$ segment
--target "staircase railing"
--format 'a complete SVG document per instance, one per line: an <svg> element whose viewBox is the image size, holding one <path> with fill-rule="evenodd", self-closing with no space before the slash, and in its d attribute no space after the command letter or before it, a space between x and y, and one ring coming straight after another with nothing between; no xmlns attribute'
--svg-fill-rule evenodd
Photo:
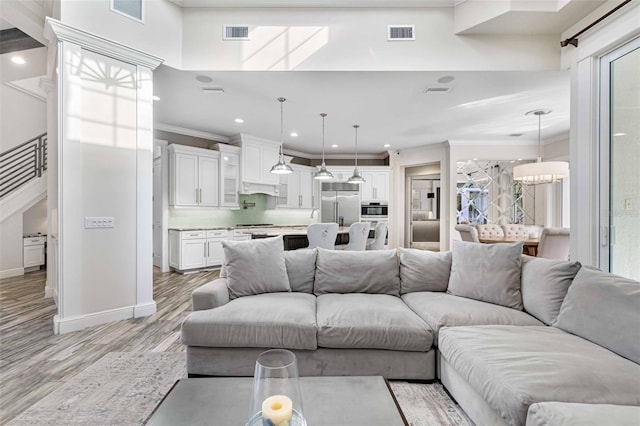
<svg viewBox="0 0 640 426"><path fill-rule="evenodd" d="M47 134L45 133L34 138L8 150L0 154L0 198L2 198L19 188L33 179L41 177L43 172L47 169Z"/></svg>

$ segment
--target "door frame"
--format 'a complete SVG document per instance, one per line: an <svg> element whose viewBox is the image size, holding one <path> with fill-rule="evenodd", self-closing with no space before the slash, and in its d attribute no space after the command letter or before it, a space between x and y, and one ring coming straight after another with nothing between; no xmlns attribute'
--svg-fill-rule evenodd
<svg viewBox="0 0 640 426"><path fill-rule="evenodd" d="M598 261L598 267L604 271L610 271L611 208L610 189L610 164L611 132L611 95L611 63L635 50L640 48L640 37L629 41L600 57L599 66L599 93L600 99L599 106L598 171L598 227L598 243L599 247L597 251Z"/></svg>
<svg viewBox="0 0 640 426"><path fill-rule="evenodd" d="M168 197L169 187L168 145L168 141L154 139L154 153L153 158L154 166L158 160L160 164L161 177L160 179L162 188L160 194L162 199L160 205L160 211L157 211L154 203L152 226L154 226L157 221L161 222L161 236L162 240L161 247L161 252L159 256L153 255L153 265L159 267L161 272L169 272L169 245L168 236L169 214L169 201ZM156 197L156 188L153 188L153 196ZM160 257L160 265L157 264L157 257ZM155 238L155 228L152 236ZM151 246L155 247L155 243Z"/></svg>

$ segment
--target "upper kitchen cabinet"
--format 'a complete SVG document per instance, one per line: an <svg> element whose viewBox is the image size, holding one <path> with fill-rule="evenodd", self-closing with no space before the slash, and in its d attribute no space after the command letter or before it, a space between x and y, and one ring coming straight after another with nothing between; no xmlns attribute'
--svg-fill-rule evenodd
<svg viewBox="0 0 640 426"><path fill-rule="evenodd" d="M361 174L365 181L362 185L361 192L361 198L363 202L387 202L389 198L389 179L390 171L387 169L360 167Z"/></svg>
<svg viewBox="0 0 640 426"><path fill-rule="evenodd" d="M279 175L279 187L278 196L274 198L276 202L275 207L280 208L303 209L309 209L313 208L313 174L314 168L306 166L295 165L291 165L294 173L286 175Z"/></svg>
<svg viewBox="0 0 640 426"><path fill-rule="evenodd" d="M278 162L279 154L280 144L276 142L244 134L240 134L232 139L233 143L240 146L241 150L241 165L240 170L241 178L240 193L264 193L276 196L279 183L279 175L270 173L271 167Z"/></svg>
<svg viewBox="0 0 640 426"><path fill-rule="evenodd" d="M212 148L217 149L220 153L220 207L231 208L239 208L240 175L241 155L240 157L241 149L238 147L225 144L215 144Z"/></svg>
<svg viewBox="0 0 640 426"><path fill-rule="evenodd" d="M215 207L219 206L220 160L220 153L207 149L203 149L180 145L172 144L168 146L169 156L169 186L169 202L171 206L182 207Z"/></svg>

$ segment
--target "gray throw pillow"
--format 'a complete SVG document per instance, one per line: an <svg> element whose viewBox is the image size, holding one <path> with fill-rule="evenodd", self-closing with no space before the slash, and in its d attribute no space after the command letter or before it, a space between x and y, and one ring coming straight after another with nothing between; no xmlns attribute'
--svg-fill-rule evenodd
<svg viewBox="0 0 640 426"><path fill-rule="evenodd" d="M580 263L526 256L522 256L521 290L524 309L530 314L550 326L556 319L563 301L572 282L581 267Z"/></svg>
<svg viewBox="0 0 640 426"><path fill-rule="evenodd" d="M398 260L395 250L352 251L334 250L327 250L319 248L317 257L314 290L315 295L330 293L362 293L399 295L400 285Z"/></svg>
<svg viewBox="0 0 640 426"><path fill-rule="evenodd" d="M562 305L557 319L553 326L586 339L610 350L640 365L640 282L625 278L588 267L582 267L570 287Z"/></svg>
<svg viewBox="0 0 640 426"><path fill-rule="evenodd" d="M442 292L447 291L451 269L452 257L452 252L434 252L423 250L399 248L400 260L400 270L401 294L421 291Z"/></svg>
<svg viewBox="0 0 640 426"><path fill-rule="evenodd" d="M448 292L455 295L492 303L516 309L522 310L522 301L520 289L521 269L522 241L511 244L507 243L485 244L453 240L452 265L449 283Z"/></svg>
<svg viewBox="0 0 640 426"><path fill-rule="evenodd" d="M285 262L290 285L293 292L302 292L312 294L314 285L316 263L317 249L302 249L285 251Z"/></svg>
<svg viewBox="0 0 640 426"><path fill-rule="evenodd" d="M230 299L234 299L238 297L266 293L291 291L285 263L283 238L279 236L269 238L245 241L222 241L225 259L225 266Z"/></svg>

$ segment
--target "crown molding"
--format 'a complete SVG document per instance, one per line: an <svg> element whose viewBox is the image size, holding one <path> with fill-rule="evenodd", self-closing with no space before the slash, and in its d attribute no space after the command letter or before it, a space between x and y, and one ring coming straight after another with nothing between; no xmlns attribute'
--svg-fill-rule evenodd
<svg viewBox="0 0 640 426"><path fill-rule="evenodd" d="M165 123L160 122L156 122L154 125L154 130L158 130L163 131L204 139L210 140L223 143L230 143L230 138L228 137L212 133L201 131L186 128L172 125Z"/></svg>
<svg viewBox="0 0 640 426"><path fill-rule="evenodd" d="M322 159L322 154L311 154L299 151L284 148L283 151L285 154L304 159L315 160ZM385 159L389 154L388 150L383 152L375 154L358 154L358 159ZM354 154L325 154L325 159L335 160L354 159Z"/></svg>
<svg viewBox="0 0 640 426"><path fill-rule="evenodd" d="M64 41L76 44L100 54L137 65L146 67L153 70L159 66L165 60L117 42L76 28L65 24L57 20L47 17L45 23L44 36L51 43L58 41Z"/></svg>

